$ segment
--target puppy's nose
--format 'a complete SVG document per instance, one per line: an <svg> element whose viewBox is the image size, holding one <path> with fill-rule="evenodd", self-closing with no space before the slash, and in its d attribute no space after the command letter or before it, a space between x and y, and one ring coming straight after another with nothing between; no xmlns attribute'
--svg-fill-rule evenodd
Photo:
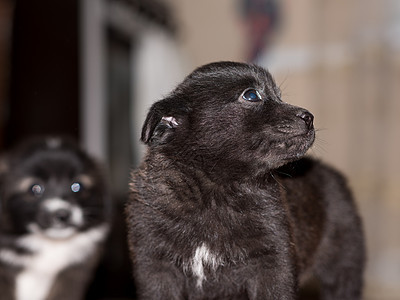
<svg viewBox="0 0 400 300"><path fill-rule="evenodd" d="M308 129L312 129L313 128L313 124L314 116L309 112L307 111L303 111L297 115L299 117L304 121Z"/></svg>
<svg viewBox="0 0 400 300"><path fill-rule="evenodd" d="M53 213L53 217L55 221L57 221L61 223L68 223L71 217L71 211L67 209L58 209Z"/></svg>

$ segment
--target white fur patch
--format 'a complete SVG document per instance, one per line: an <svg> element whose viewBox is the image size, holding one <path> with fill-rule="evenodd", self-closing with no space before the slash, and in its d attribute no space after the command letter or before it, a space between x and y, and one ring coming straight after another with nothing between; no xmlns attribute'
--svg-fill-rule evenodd
<svg viewBox="0 0 400 300"><path fill-rule="evenodd" d="M23 271L16 277L16 300L41 300L45 299L52 285L55 278L60 271L73 264L77 264L84 261L95 252L98 243L105 239L108 229L108 225L104 224L82 233L76 234L68 239L60 240L50 239L39 233L33 233L25 236L19 239L18 245L33 252L33 254L19 254L9 249L4 249L0 251L0 260L18 266L23 267Z"/></svg>
<svg viewBox="0 0 400 300"><path fill-rule="evenodd" d="M211 267L214 271L221 263L221 259L216 255L211 252L204 242L202 245L196 248L194 256L191 263L191 268L192 272L197 278L197 287L200 288L202 287L202 283L206 278L204 273L204 269L206 266Z"/></svg>

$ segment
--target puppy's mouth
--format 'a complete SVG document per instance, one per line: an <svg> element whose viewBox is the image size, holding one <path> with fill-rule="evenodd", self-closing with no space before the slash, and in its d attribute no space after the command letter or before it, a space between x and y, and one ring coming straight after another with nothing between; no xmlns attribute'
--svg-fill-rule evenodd
<svg viewBox="0 0 400 300"><path fill-rule="evenodd" d="M286 153L287 159L288 160L301 158L307 151L312 145L315 139L315 132L313 128L305 133L301 134L297 134L286 136L287 137L280 142L277 142L276 147L282 150L282 153Z"/></svg>
<svg viewBox="0 0 400 300"><path fill-rule="evenodd" d="M62 240L67 239L73 236L78 232L77 228L69 226L70 227L58 228L43 228L36 223L30 223L28 227L31 233L36 234L40 234L38 235L44 236L49 239L58 240Z"/></svg>
<svg viewBox="0 0 400 300"><path fill-rule="evenodd" d="M267 138L264 138L257 143L253 144L252 149L257 149L260 159L268 164L269 168L276 168L291 161L299 159L306 154L307 150L312 146L315 138L315 133L314 128L300 134L298 132L284 133L274 134L274 139Z"/></svg>
<svg viewBox="0 0 400 300"><path fill-rule="evenodd" d="M80 227L82 227L84 223L82 209L61 199L56 198L54 199L49 199L44 202L37 216L37 222L29 225L30 232L39 233L51 239L65 239L70 237L77 233Z"/></svg>

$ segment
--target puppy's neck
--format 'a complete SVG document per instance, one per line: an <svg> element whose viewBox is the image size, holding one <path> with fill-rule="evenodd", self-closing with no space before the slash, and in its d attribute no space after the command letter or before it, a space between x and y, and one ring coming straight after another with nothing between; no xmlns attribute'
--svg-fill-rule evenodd
<svg viewBox="0 0 400 300"><path fill-rule="evenodd" d="M216 160L209 159L205 160L200 157L193 157L187 158L180 156L171 156L160 153L153 153L155 152L149 154L146 160L146 165L151 168L157 170L162 174L164 170L169 173L173 169L179 170L179 174L185 174L185 176L200 180L205 184L212 186L224 186L241 184L246 183L260 187L272 184L276 182L271 172L266 167L258 166L255 167L244 163L220 159Z"/></svg>

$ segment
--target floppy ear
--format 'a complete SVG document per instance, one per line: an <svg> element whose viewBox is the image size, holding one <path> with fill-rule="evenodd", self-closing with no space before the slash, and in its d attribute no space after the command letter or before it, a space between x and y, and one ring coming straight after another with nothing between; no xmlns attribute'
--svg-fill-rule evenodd
<svg viewBox="0 0 400 300"><path fill-rule="evenodd" d="M9 166L7 158L8 157L4 154L0 156L0 221L3 217L1 216L2 214L3 199L2 200L3 193L2 193L4 186L3 188L4 182L4 178L8 172L9 170Z"/></svg>
<svg viewBox="0 0 400 300"><path fill-rule="evenodd" d="M179 126L181 122L174 115L174 113L169 113L167 109L163 109L161 102L154 104L151 108L144 123L142 130L141 139L145 144L160 144L165 143L168 137L173 133L175 128Z"/></svg>
<svg viewBox="0 0 400 300"><path fill-rule="evenodd" d="M147 144L150 142L151 138L156 127L162 117L162 112L158 111L155 107L155 105L153 105L150 110L147 116L143 126L142 129L141 137L141 141Z"/></svg>
<svg viewBox="0 0 400 300"><path fill-rule="evenodd" d="M8 156L4 154L3 154L1 155L0 156L0 181L6 174L9 170Z"/></svg>

